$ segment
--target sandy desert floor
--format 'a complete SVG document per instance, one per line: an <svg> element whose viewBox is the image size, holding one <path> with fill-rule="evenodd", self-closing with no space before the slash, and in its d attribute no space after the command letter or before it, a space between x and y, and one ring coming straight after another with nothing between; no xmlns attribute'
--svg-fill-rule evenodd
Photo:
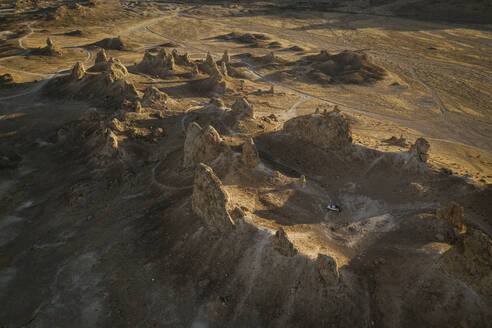
<svg viewBox="0 0 492 328"><path fill-rule="evenodd" d="M0 327L338 327L486 327L492 320L492 154L492 25L461 24L396 17L387 12L388 5L364 10L350 7L329 11L281 6L269 2L228 4L106 0L83 2L26 2L0 5L0 304ZM431 148L414 156L421 137ZM341 213L326 210L329 203L341 206ZM287 128L299 121L301 128Z"/></svg>

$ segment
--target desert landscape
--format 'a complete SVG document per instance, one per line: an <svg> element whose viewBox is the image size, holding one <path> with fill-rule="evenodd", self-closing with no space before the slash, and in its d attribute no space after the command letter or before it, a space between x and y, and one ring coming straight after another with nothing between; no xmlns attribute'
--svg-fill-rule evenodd
<svg viewBox="0 0 492 328"><path fill-rule="evenodd" d="M356 0L342 1L229 1L1 0L0 13L0 327L461 327L491 327L492 309L492 4L487 1Z"/></svg>

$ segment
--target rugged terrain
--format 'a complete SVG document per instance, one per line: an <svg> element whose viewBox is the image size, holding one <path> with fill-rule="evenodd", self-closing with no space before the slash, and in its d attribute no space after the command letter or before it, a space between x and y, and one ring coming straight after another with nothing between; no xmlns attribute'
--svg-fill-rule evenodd
<svg viewBox="0 0 492 328"><path fill-rule="evenodd" d="M0 12L0 327L486 327L492 320L492 98L492 34L486 1L458 2L454 8L435 0L434 6L420 1L219 2L105 1L1 1ZM328 210L327 205L338 205L340 212Z"/></svg>

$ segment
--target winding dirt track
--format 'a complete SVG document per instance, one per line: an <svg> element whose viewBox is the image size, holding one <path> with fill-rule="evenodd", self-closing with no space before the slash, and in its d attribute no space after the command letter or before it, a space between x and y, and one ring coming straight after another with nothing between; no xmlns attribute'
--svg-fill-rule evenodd
<svg viewBox="0 0 492 328"><path fill-rule="evenodd" d="M396 118L388 115L374 113L364 109L346 105L335 101L317 96L269 79L254 69L250 63L240 60L240 62L246 66L250 73L260 80L267 82L285 90L288 90L301 96L303 100L312 99L333 106L337 106L341 109L349 112L363 115L377 119L394 123L401 126L416 130L419 130L419 124L423 121ZM210 52L213 57L220 58L220 54L179 41L161 33L155 31L150 27L159 23L166 18L180 16L196 19L201 19L194 16L183 14L184 10L179 10L166 15L143 22L121 32L117 35L127 35L140 30L145 30L166 40L171 41L180 45L184 48L205 54ZM427 88L444 116L448 111L434 89L421 80L410 63L402 61L392 56L375 54L385 59L400 63L410 68L413 73L415 80ZM0 98L0 101L3 101L31 94L40 90L47 82L49 78L53 77L70 68L69 66L56 72L44 75L46 79L40 82L36 86L29 90L18 94ZM487 152L490 151L468 144L446 138L439 138L425 137L430 140L449 143L472 148ZM254 23L277 33L286 34L281 29L263 24ZM315 34L304 31L313 38L321 42L326 46L326 40ZM31 31L18 42L23 46L22 41L34 32L31 26L37 21L28 24ZM88 57L84 63L88 63L92 58L91 52L83 48L74 46L88 53ZM335 44L330 44L338 49L350 49L354 47L346 46L342 47ZM23 71L17 71L27 74L43 76L42 74ZM294 104L289 110L295 109L299 104ZM473 68L463 67L462 68L475 72ZM480 74L489 76L484 71ZM346 43L344 38L344 45Z"/></svg>

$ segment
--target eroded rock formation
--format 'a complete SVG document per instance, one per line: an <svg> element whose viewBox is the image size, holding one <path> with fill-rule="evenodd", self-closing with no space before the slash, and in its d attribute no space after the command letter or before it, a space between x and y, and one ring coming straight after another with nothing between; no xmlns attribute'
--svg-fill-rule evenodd
<svg viewBox="0 0 492 328"><path fill-rule="evenodd" d="M444 254L443 261L445 269L455 277L473 288L477 292L488 296L492 296L492 241L489 236L478 230L472 229L461 236L455 246L450 250Z"/></svg>
<svg viewBox="0 0 492 328"><path fill-rule="evenodd" d="M77 81L82 79L85 75L86 74L85 69L82 63L81 62L77 62L73 68L71 72L71 76L72 80Z"/></svg>
<svg viewBox="0 0 492 328"><path fill-rule="evenodd" d="M56 45L52 39L48 37L46 40L46 46L42 48L38 48L33 50L32 53L36 55L53 56L61 56L63 53L61 49Z"/></svg>
<svg viewBox="0 0 492 328"><path fill-rule="evenodd" d="M239 118L250 118L250 119L254 118L254 110L253 105L251 105L245 97L239 97L232 106L231 109L231 113Z"/></svg>
<svg viewBox="0 0 492 328"><path fill-rule="evenodd" d="M102 71L97 73L84 73L83 66L77 63L69 75L60 77L50 80L44 89L45 93L60 96L73 97L79 99L90 99L100 103L103 102L107 105L112 106L118 106L125 100L133 101L139 98L138 93L133 83L128 80L128 72L125 66L117 59L111 58L104 65L100 65Z"/></svg>
<svg viewBox="0 0 492 328"><path fill-rule="evenodd" d="M210 229L222 232L227 232L233 229L235 224L228 211L229 201L229 197L227 193L224 189L222 183L211 168L203 163L199 163L195 171L194 185L192 199L192 209L207 225Z"/></svg>
<svg viewBox="0 0 492 328"><path fill-rule="evenodd" d="M175 56L166 53L165 49L161 49L156 55L152 55L150 52L146 52L141 62L136 65L137 70L144 73L156 76L165 76L175 69Z"/></svg>
<svg viewBox="0 0 492 328"><path fill-rule="evenodd" d="M414 144L410 147L409 153L420 162L427 162L429 154L430 146L429 142L426 139L422 138L418 138Z"/></svg>
<svg viewBox="0 0 492 328"><path fill-rule="evenodd" d="M326 283L331 286L337 284L339 280L339 275L338 266L334 258L323 254L318 254L317 258L315 262L316 267L321 276Z"/></svg>
<svg viewBox="0 0 492 328"><path fill-rule="evenodd" d="M222 154L226 153L230 153L230 148L219 134L211 125L203 129L198 123L194 122L188 126L184 146L184 154L183 163L184 167L193 167L201 162L205 163L209 163L214 160Z"/></svg>
<svg viewBox="0 0 492 328"><path fill-rule="evenodd" d="M321 114L312 114L296 117L289 120L284 124L284 131L308 142L318 146L324 149L341 149L348 146L352 143L351 131L348 120L338 111L333 111Z"/></svg>
<svg viewBox="0 0 492 328"><path fill-rule="evenodd" d="M270 244L271 242L273 248L277 250L282 255L290 257L294 256L298 254L298 250L296 249L292 243L288 238L283 228L281 228L271 237L270 238Z"/></svg>
<svg viewBox="0 0 492 328"><path fill-rule="evenodd" d="M144 94L142 100L142 105L148 107L160 107L166 105L169 99L169 97L166 93L162 92L158 89L157 88L152 86L153 87L148 87L144 90Z"/></svg>
<svg viewBox="0 0 492 328"><path fill-rule="evenodd" d="M259 155L254 142L252 138L250 138L243 144L242 149L241 160L244 165L250 168L253 168L257 166L260 162Z"/></svg>
<svg viewBox="0 0 492 328"><path fill-rule="evenodd" d="M466 228L464 216L464 211L463 207L458 204L454 202L450 202L443 208L437 210L437 218L445 220L450 222L453 226L456 234L466 233Z"/></svg>

